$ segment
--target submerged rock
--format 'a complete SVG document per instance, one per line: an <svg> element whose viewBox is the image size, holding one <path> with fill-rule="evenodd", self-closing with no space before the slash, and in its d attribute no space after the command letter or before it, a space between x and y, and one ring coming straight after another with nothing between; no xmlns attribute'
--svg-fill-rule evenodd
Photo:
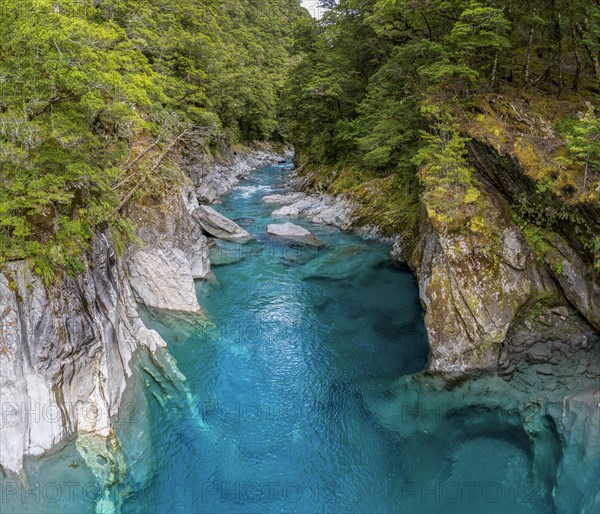
<svg viewBox="0 0 600 514"><path fill-rule="evenodd" d="M268 233L285 237L304 237L312 235L308 230L298 225L288 222L281 224L272 224L268 225L267 230Z"/></svg>
<svg viewBox="0 0 600 514"><path fill-rule="evenodd" d="M255 222L256 221L255 218L243 217L241 218L237 218L233 220L235 222L239 224L251 224Z"/></svg>
<svg viewBox="0 0 600 514"><path fill-rule="evenodd" d="M600 505L600 470L598 463L600 448L600 388L590 379L571 375L569 379L573 392L565 387L556 387L556 380L551 377L545 392L539 389L539 381L548 380L549 367L539 366L522 373L530 379L530 385L520 381L521 387L515 387L496 376L489 375L451 385L440 376L418 375L404 377L392 382L377 380L360 384L365 404L373 420L402 439L406 464L410 480L446 484L459 482L458 467L461 463L460 447L481 441L482 436L510 442L519 452L528 469L520 484L531 494L530 501L538 502L543 511L562 512L598 512ZM443 455L450 456L454 472L452 477L437 477ZM423 462L423 446L436 457L436 463Z"/></svg>
<svg viewBox="0 0 600 514"><path fill-rule="evenodd" d="M562 438L564 446L564 454L556 472L556 482L553 494L556 512L600 512L600 472L598 468L600 443L600 389L597 385L565 395L561 394L553 394L548 401L548 415L552 417Z"/></svg>
<svg viewBox="0 0 600 514"><path fill-rule="evenodd" d="M192 215L207 233L214 237L228 241L237 241L252 238L251 234L231 220L214 209L208 206L201 206L193 211Z"/></svg>
<svg viewBox="0 0 600 514"><path fill-rule="evenodd" d="M528 350L525 358L528 362L532 363L544 363L549 362L552 358L552 346L542 342L536 344Z"/></svg>
<svg viewBox="0 0 600 514"><path fill-rule="evenodd" d="M248 257L260 253L261 248L254 245L241 244L232 242L216 240L216 242L210 250L210 258L212 266L219 266L233 264L243 261Z"/></svg>
<svg viewBox="0 0 600 514"><path fill-rule="evenodd" d="M354 276L362 270L375 265L385 259L385 256L381 256L374 252L370 252L365 258L365 254L369 249L364 245L354 245L341 248L329 253L323 254L307 263L302 269L302 273L305 278L316 278L341 279Z"/></svg>

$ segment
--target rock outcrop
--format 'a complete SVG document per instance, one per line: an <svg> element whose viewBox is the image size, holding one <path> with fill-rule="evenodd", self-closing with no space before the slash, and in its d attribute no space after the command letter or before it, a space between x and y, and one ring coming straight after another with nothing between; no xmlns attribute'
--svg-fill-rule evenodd
<svg viewBox="0 0 600 514"><path fill-rule="evenodd" d="M184 184L158 198L150 198L129 208L127 214L134 224L140 244L129 247L121 257L117 257L107 233L97 233L87 259L86 271L76 278L65 276L55 285L45 286L24 261L5 264L0 272L0 472L14 473L26 481L23 469L24 457L39 456L78 434L77 447L90 467L101 466L99 474L117 482L124 465L123 457L110 454L119 451L113 421L119 412L122 398L133 372L133 357L141 352L167 376L166 383L177 381L178 371L159 334L147 328L138 314L139 305L202 319L194 288L194 279L206 278L210 271L208 242L193 214L200 208L195 191L205 186L199 176L212 175L204 190L209 196L225 191L218 178L227 177L226 184L234 184L241 169L245 174L255 165L282 159L262 151L255 157L242 156L231 162L196 170L197 184ZM119 462L119 471L107 469Z"/></svg>
<svg viewBox="0 0 600 514"><path fill-rule="evenodd" d="M559 284L566 297L595 328L600 332L600 283L591 270L589 266L567 241L558 234L553 234L553 245L544 256L550 270L554 270L554 278Z"/></svg>
<svg viewBox="0 0 600 514"><path fill-rule="evenodd" d="M292 193L285 195L272 195L264 197L261 201L268 203L284 204L284 206L272 212L272 217L304 217L315 223L324 224L334 226L344 230L349 230L352 226L354 219L354 207L351 201L344 197L335 197L331 195L322 194L317 196L300 193Z"/></svg>
<svg viewBox="0 0 600 514"><path fill-rule="evenodd" d="M182 313L200 313L201 309L197 301L190 261L182 251L176 248L167 249L156 248L151 251L137 251L127 264L129 280L137 301L149 308Z"/></svg>
<svg viewBox="0 0 600 514"><path fill-rule="evenodd" d="M96 238L90 257L91 264L77 280L66 276L60 284L50 287L44 286L39 277L33 276L24 261L10 264L0 276L0 404L3 410L0 425L0 467L22 476L24 456L40 455L65 439L80 432L108 437L113 433L112 417L117 414L121 397L131 374L131 358L140 348L152 352L161 351L166 345L157 332L147 329L137 314L136 305L128 282L106 237L101 235Z"/></svg>
<svg viewBox="0 0 600 514"><path fill-rule="evenodd" d="M190 158L187 167L187 172L195 184L197 197L201 203L210 204L218 202L219 198L228 192L243 178L249 175L253 169L264 165L285 162L293 156L290 152L284 157L265 150L259 150L252 153L225 151L222 159L216 159L206 154L199 153Z"/></svg>
<svg viewBox="0 0 600 514"><path fill-rule="evenodd" d="M600 209L597 203L581 203L573 206L568 204L551 193L544 195L540 194L529 163L522 163L515 151L509 144L497 146L476 133L477 138L469 144L469 153L479 175L480 180L500 193L508 204L518 209L525 205L531 210L541 214L549 228L539 233L543 239L542 258L546 263L549 272L557 282L568 299L595 328L600 331L600 275L591 271L590 256L579 235L588 230L596 235L600 229Z"/></svg>
<svg viewBox="0 0 600 514"><path fill-rule="evenodd" d="M419 284L421 300L426 312L425 321L429 336L430 350L429 370L434 372L457 373L495 369L500 348L513 321L520 309L533 298L546 292L555 290L554 284L544 267L540 266L520 231L508 218L495 219L495 226L504 226L496 245L487 245L486 240L478 240L477 235L469 231L450 232L437 230L427 215L423 212L420 233L420 241L413 257Z"/></svg>
<svg viewBox="0 0 600 514"><path fill-rule="evenodd" d="M192 185L188 184L152 203L134 207L135 211L128 213L137 225L136 233L143 243L139 246L132 247L127 250L124 261L127 275L133 291L135 300L149 308L187 314L199 314L201 310L196 298L194 280L205 278L210 272L210 266L208 242L193 214L200 208Z"/></svg>

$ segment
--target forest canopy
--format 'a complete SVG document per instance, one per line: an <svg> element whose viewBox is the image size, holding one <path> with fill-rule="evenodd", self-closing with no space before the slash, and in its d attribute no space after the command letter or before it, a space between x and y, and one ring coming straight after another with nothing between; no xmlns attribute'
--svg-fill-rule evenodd
<svg viewBox="0 0 600 514"><path fill-rule="evenodd" d="M565 208L597 202L600 194L600 126L598 104L600 72L600 0L322 0L322 18L315 20L294 0L1 0L0 21L0 262L26 258L48 282L58 268L75 274L83 268L83 254L98 227L108 228L117 247L123 247L133 231L123 211L145 193L155 193L180 179L177 161L167 157L190 140L208 153L229 145L271 140L293 144L300 168L314 172L314 183L330 192L350 194L362 205L361 221L378 225L385 234L403 233L407 242L417 232L418 208L423 204L449 228L483 222L466 219L465 204L471 213L481 203L467 149L472 138L483 139L505 153L507 147L532 169L541 197L537 210L519 208L518 221L527 233L536 233L550 198L562 201L559 217ZM589 232L584 238L587 251L599 262L600 238Z"/></svg>
<svg viewBox="0 0 600 514"><path fill-rule="evenodd" d="M171 150L184 136L205 139L207 147L281 138L276 117L278 97L289 63L289 52L294 44L293 27L298 19L309 15L295 0L1 0L0 21L0 261L27 258L48 281L57 269L66 268L74 274L83 267L81 256L97 226L109 226L116 240L131 232L120 211L132 192L129 176L135 171L167 182L177 175L172 162L152 156ZM151 147L144 159L136 160L136 155Z"/></svg>
<svg viewBox="0 0 600 514"><path fill-rule="evenodd" d="M543 214L549 208L564 218L584 204L598 204L600 195L600 122L597 109L600 90L600 0L323 0L323 15L319 21L303 21L302 31L297 31L295 48L301 57L285 84L282 109L286 133L296 146L298 162L312 175L315 186L333 193L350 194L364 206L363 222L376 224L389 234L402 233L408 242L417 231L419 205L424 203L429 212L448 229L457 229L472 222L479 227L485 225L472 219L479 196L466 149L473 138L491 145L502 155L512 154L530 170L540 192L536 208L520 209L518 221L525 230L542 220L552 230L553 218ZM600 238L587 221L585 246L600 268Z"/></svg>

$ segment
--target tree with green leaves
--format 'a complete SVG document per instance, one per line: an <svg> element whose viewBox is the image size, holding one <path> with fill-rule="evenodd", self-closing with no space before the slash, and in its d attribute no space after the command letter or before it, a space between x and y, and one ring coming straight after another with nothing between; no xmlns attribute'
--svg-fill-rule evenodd
<svg viewBox="0 0 600 514"><path fill-rule="evenodd" d="M600 119L596 116L594 107L590 105L586 113L581 115L578 121L573 125L571 134L567 137L567 146L572 157L582 165L584 169L583 190L587 188L588 177L591 172L596 172L600 171Z"/></svg>
<svg viewBox="0 0 600 514"><path fill-rule="evenodd" d="M177 181L180 173L176 164L165 156L187 137L205 138L207 145L236 144L278 137L277 99L290 59L289 52L294 44L292 29L298 18L309 17L296 0L217 1L213 0L101 0L3 0L0 15L0 237L0 261L29 258L35 271L51 281L55 270L65 269L75 274L82 269L84 253L95 231L101 226L110 228L115 240L131 233L125 214L128 206L145 194L154 194Z"/></svg>

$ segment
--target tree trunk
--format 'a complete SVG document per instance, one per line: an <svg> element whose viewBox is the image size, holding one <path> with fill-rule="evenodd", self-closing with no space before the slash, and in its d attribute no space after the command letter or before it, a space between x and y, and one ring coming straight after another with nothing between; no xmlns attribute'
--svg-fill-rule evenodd
<svg viewBox="0 0 600 514"><path fill-rule="evenodd" d="M495 54L494 63L492 71L491 82L491 88L493 91L495 84L499 58L499 54L498 50Z"/></svg>
<svg viewBox="0 0 600 514"><path fill-rule="evenodd" d="M563 46L562 21L562 16L559 10L556 5L556 0L553 0L552 5L553 5L554 25L555 35L558 42L558 91L557 95L559 99L562 95L563 85Z"/></svg>
<svg viewBox="0 0 600 514"><path fill-rule="evenodd" d="M574 55L576 66L572 89L576 92L578 90L581 71L581 58L579 52L577 36L577 31L574 23L571 27L571 32L573 48Z"/></svg>
<svg viewBox="0 0 600 514"><path fill-rule="evenodd" d="M596 80L600 80L600 59L594 51L587 42L585 38L585 33L583 29L579 23L576 23L575 26L576 30L584 44L584 46L591 61L594 69L594 73Z"/></svg>
<svg viewBox="0 0 600 514"><path fill-rule="evenodd" d="M533 24L532 24L529 31L527 47L527 53L525 69L525 84L528 85L530 81L530 69L533 50L533 44L535 32L535 28ZM535 16L537 16L537 9L534 9L533 14Z"/></svg>

